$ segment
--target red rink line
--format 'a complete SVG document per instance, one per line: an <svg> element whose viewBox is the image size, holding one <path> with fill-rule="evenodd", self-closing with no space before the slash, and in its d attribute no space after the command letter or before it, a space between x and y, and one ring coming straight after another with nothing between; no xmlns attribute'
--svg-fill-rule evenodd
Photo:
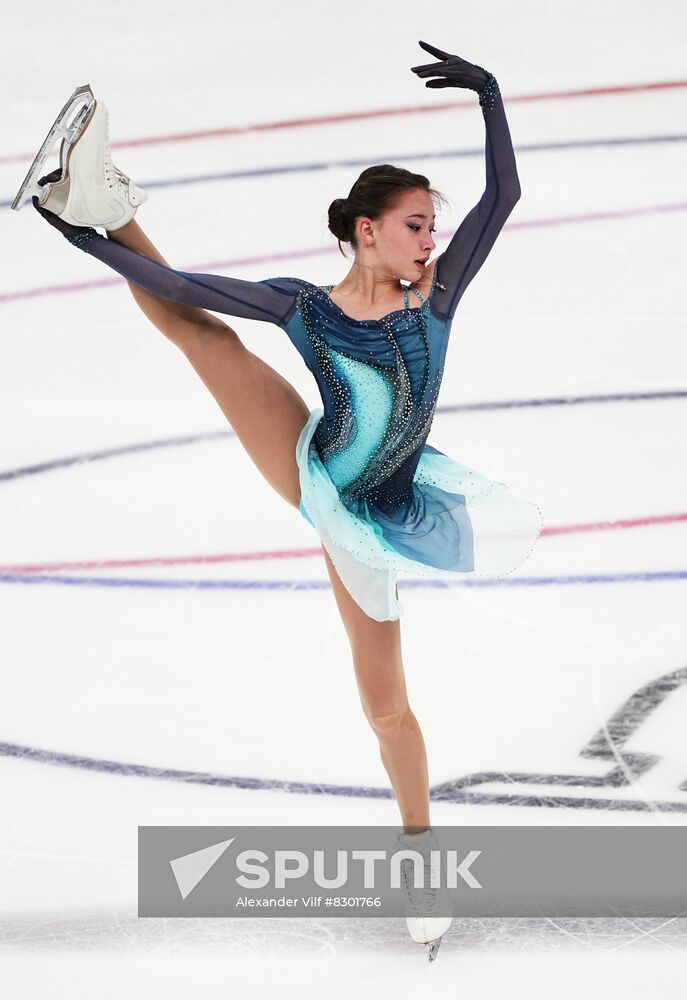
<svg viewBox="0 0 687 1000"><path fill-rule="evenodd" d="M118 560L106 560L28 564L0 565L0 573L28 573L61 570L104 569L220 563L281 559L305 558L322 555L322 548L308 548L304 549L280 550L208 555L199 555ZM663 524L670 524L687 521L687 512L638 518L555 526L542 528L541 536L549 536L596 531L621 530Z"/></svg>
<svg viewBox="0 0 687 1000"><path fill-rule="evenodd" d="M212 138L283 129L311 127L401 115L442 112L449 109L474 107L474 100L441 101L428 104L326 115L237 126L233 126L125 140L111 143L111 149L118 149L203 140ZM682 88L687 87L687 80L550 91L506 97L504 104L524 103L595 96L600 96ZM0 156L0 164L32 161L36 152Z"/></svg>

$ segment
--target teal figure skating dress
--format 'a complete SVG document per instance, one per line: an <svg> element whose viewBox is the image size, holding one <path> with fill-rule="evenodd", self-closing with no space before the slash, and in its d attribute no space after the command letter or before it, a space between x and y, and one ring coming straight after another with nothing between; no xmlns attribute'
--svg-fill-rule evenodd
<svg viewBox="0 0 687 1000"><path fill-rule="evenodd" d="M543 527L542 511L535 503L515 497L506 487L427 444L441 382L452 319L461 296L485 260L521 193L502 97L493 75L479 98L486 127L486 186L483 194L437 259L427 297L405 288L405 306L379 319L355 320L329 298L330 286L321 287L296 276L253 281L171 269L98 234L93 228L65 227L68 240L138 285L164 298L236 317L270 322L284 330L316 380L323 405L313 410L298 439L296 455L301 487L300 511L316 531L351 596L373 620L394 620L402 615L396 584L400 573L453 580L509 575L528 558Z"/></svg>

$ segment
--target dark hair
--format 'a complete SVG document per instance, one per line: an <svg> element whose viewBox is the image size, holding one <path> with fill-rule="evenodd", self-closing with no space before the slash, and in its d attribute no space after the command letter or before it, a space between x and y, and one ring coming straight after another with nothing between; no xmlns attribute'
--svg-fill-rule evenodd
<svg viewBox="0 0 687 1000"><path fill-rule="evenodd" d="M328 212L328 221L329 229L338 240L340 252L346 256L341 247L341 241L348 242L357 250L355 227L357 219L363 216L373 219L377 219L392 207L398 195L405 190L420 188L428 192L435 203L445 203L446 199L440 192L431 187L427 177L389 164L381 164L366 168L360 175L352 187L347 199L337 198L330 204Z"/></svg>

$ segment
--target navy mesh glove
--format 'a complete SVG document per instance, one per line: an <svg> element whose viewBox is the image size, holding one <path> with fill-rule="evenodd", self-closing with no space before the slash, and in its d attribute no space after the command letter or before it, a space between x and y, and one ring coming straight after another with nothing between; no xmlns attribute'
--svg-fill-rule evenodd
<svg viewBox="0 0 687 1000"><path fill-rule="evenodd" d="M412 67L411 71L417 74L419 78L438 77L426 80L426 87L431 88L456 87L474 90L479 94L480 106L485 107L492 107L500 95L497 82L494 76L482 67L471 63L456 55L450 54L423 41L419 41L420 46L441 61Z"/></svg>
<svg viewBox="0 0 687 1000"><path fill-rule="evenodd" d="M54 213L43 208L39 205L37 196L32 196L32 204L40 214L69 241L77 243L86 236L97 235L96 230L91 227L78 227L66 222ZM38 179L38 185L42 186L59 181L62 176L61 167Z"/></svg>

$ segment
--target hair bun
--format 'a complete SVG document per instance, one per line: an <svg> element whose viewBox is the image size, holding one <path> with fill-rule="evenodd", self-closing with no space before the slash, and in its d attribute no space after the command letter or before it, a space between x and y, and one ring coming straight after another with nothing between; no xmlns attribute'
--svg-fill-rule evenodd
<svg viewBox="0 0 687 1000"><path fill-rule="evenodd" d="M347 210L348 206L348 199L341 198L337 198L330 204L328 214L328 226L330 231L338 240L349 241L350 237L349 229L350 221Z"/></svg>

